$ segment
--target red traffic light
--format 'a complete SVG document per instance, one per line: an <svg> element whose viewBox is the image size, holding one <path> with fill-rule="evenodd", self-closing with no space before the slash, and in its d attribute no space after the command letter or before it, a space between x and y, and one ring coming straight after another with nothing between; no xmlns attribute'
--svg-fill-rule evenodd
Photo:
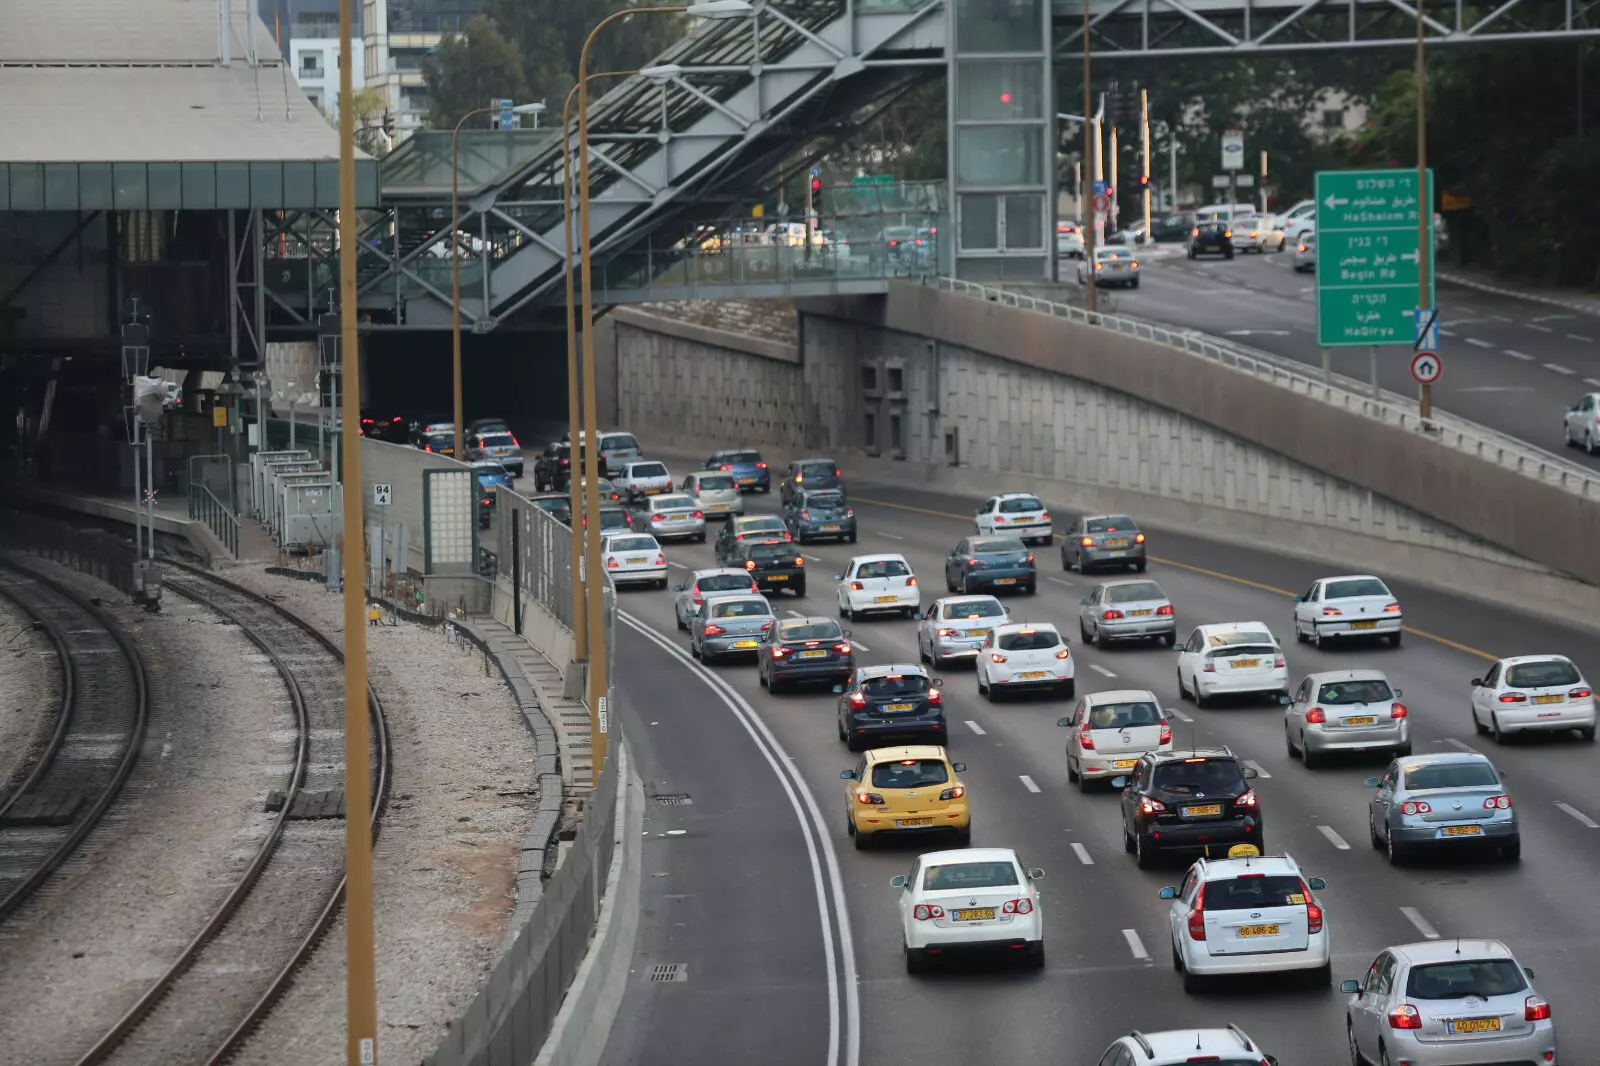
<svg viewBox="0 0 1600 1066"><path fill-rule="evenodd" d="M810 186L813 192L817 192L821 190L822 184L820 178L812 178Z"/></svg>
<svg viewBox="0 0 1600 1066"><path fill-rule="evenodd" d="M1150 179L1148 175L1141 175L1139 179L1139 187L1142 189L1147 189L1150 185Z"/></svg>
<svg viewBox="0 0 1600 1066"><path fill-rule="evenodd" d="M1012 101L1012 94L1008 91L1003 91L1000 95L1000 102L1003 104L1010 104Z"/></svg>

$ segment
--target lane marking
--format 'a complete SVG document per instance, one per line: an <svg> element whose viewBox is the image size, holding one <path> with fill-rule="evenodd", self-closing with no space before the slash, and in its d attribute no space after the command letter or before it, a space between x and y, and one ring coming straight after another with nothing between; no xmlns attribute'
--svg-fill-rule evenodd
<svg viewBox="0 0 1600 1066"><path fill-rule="evenodd" d="M1132 929L1123 929L1122 934L1131 952L1136 959L1149 960L1150 958L1137 932Z"/></svg>
<svg viewBox="0 0 1600 1066"><path fill-rule="evenodd" d="M1571 376L1575 374L1575 371L1562 365L1554 363L1543 363L1543 367L1548 370L1566 376Z"/></svg>
<svg viewBox="0 0 1600 1066"><path fill-rule="evenodd" d="M1242 760L1243 764L1255 770L1258 777L1262 779L1269 779L1273 776L1254 760L1247 759Z"/></svg>
<svg viewBox="0 0 1600 1066"><path fill-rule="evenodd" d="M669 560L667 564L670 567L685 570L687 570L691 568L683 564Z"/></svg>
<svg viewBox="0 0 1600 1066"><path fill-rule="evenodd" d="M829 995L829 1037L828 1066L840 1066L842 1044L844 1066L858 1066L860 1055L860 1011L859 986L852 929L838 859L821 812L792 759L751 705L723 679L693 659L681 646L629 612L619 611L616 615L631 628L669 654L717 694L740 723L777 777L801 826L814 881L823 939L827 979L833 993ZM844 1008L841 1024L840 999Z"/></svg>
<svg viewBox="0 0 1600 1066"><path fill-rule="evenodd" d="M1053 575L1047 575L1048 580L1067 587L1074 587L1073 582L1063 578L1057 577Z"/></svg>
<svg viewBox="0 0 1600 1066"><path fill-rule="evenodd" d="M1094 860L1082 843L1073 842L1070 846L1073 851L1082 865L1095 865Z"/></svg>
<svg viewBox="0 0 1600 1066"><path fill-rule="evenodd" d="M1594 343L1594 338L1573 333L1567 333L1566 336L1570 339L1586 343Z"/></svg>
<svg viewBox="0 0 1600 1066"><path fill-rule="evenodd" d="M1029 775L1020 775L1020 780L1024 787L1031 793L1040 793L1041 789L1033 780Z"/></svg>
<svg viewBox="0 0 1600 1066"><path fill-rule="evenodd" d="M1189 716L1181 710L1177 708L1167 708L1168 713L1184 723L1193 724L1195 719Z"/></svg>
<svg viewBox="0 0 1600 1066"><path fill-rule="evenodd" d="M904 537L897 535L885 533L880 533L879 535L886 539L889 539L897 541L903 541Z"/></svg>
<svg viewBox="0 0 1600 1066"><path fill-rule="evenodd" d="M1104 667L1097 664L1090 664L1090 669L1108 678L1115 678L1117 675Z"/></svg>
<svg viewBox="0 0 1600 1066"><path fill-rule="evenodd" d="M1600 389L1600 379L1590 377L1590 378L1583 378L1584 383Z"/></svg>
<svg viewBox="0 0 1600 1066"><path fill-rule="evenodd" d="M1448 744L1464 752L1477 754L1478 750L1467 743L1452 737L1443 739L1442 743Z"/></svg>
<svg viewBox="0 0 1600 1066"><path fill-rule="evenodd" d="M1420 913L1415 907L1403 906L1399 908L1401 912L1426 939L1439 939L1440 934Z"/></svg>
<svg viewBox="0 0 1600 1066"><path fill-rule="evenodd" d="M1324 825L1320 825L1316 827L1322 835L1336 848L1340 850L1350 850L1350 845L1345 841L1331 827Z"/></svg>
<svg viewBox="0 0 1600 1066"><path fill-rule="evenodd" d="M1148 559L1154 563L1202 575L1243 587L1271 593L1283 598L1292 600L1299 594L1289 590L1220 571L1151 554ZM1406 626L1403 631L1420 639L1428 640L1464 654L1489 662L1497 662L1502 657L1431 632ZM901 503L858 496L854 502L890 509L965 522L970 521L970 516Z"/></svg>
<svg viewBox="0 0 1600 1066"><path fill-rule="evenodd" d="M823 560L819 557L810 554L802 553L802 557L810 561L817 562L822 562Z"/></svg>
<svg viewBox="0 0 1600 1066"><path fill-rule="evenodd" d="M788 609L786 614L794 618L805 618L807 616L793 609Z"/></svg>
<svg viewBox="0 0 1600 1066"><path fill-rule="evenodd" d="M853 636L846 637L846 639L853 647L863 651L870 652L871 649Z"/></svg>
<svg viewBox="0 0 1600 1066"><path fill-rule="evenodd" d="M978 722L971 720L966 720L966 724L976 735L986 735L986 731Z"/></svg>
<svg viewBox="0 0 1600 1066"><path fill-rule="evenodd" d="M1557 800L1554 805L1586 827L1591 829L1600 828L1600 824L1569 804Z"/></svg>
<svg viewBox="0 0 1600 1066"><path fill-rule="evenodd" d="M1534 356L1515 350L1509 349L1505 349L1504 354L1517 360L1526 362L1534 360Z"/></svg>
<svg viewBox="0 0 1600 1066"><path fill-rule="evenodd" d="M1490 342L1477 338L1468 337L1464 339L1467 344L1482 348L1490 348L1494 346Z"/></svg>
<svg viewBox="0 0 1600 1066"><path fill-rule="evenodd" d="M1541 322L1570 319L1577 316L1567 313L1557 313L1547 315L1535 316L1531 322Z"/></svg>
<svg viewBox="0 0 1600 1066"><path fill-rule="evenodd" d="M1493 320L1506 323L1514 322L1514 319L1510 317L1497 314L1489 314L1487 317Z"/></svg>
<svg viewBox="0 0 1600 1066"><path fill-rule="evenodd" d="M1552 328L1531 322L1525 324L1527 328L1537 331L1549 334L1555 332Z"/></svg>

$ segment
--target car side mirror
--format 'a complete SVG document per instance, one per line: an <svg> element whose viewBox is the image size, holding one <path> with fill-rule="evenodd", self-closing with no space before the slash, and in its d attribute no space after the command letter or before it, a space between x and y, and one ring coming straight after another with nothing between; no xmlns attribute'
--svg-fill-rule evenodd
<svg viewBox="0 0 1600 1066"><path fill-rule="evenodd" d="M845 576L841 573L834 575L834 580L839 581L843 581Z"/></svg>
<svg viewBox="0 0 1600 1066"><path fill-rule="evenodd" d="M1367 777L1365 781L1366 786L1375 788L1381 786L1382 782L1381 778L1377 777Z"/></svg>
<svg viewBox="0 0 1600 1066"><path fill-rule="evenodd" d="M848 769L841 771L840 776L840 780L854 780L855 776L855 771Z"/></svg>
<svg viewBox="0 0 1600 1066"><path fill-rule="evenodd" d="M1161 711L1164 720L1171 721L1178 719L1175 711L1171 709L1163 708Z"/></svg>
<svg viewBox="0 0 1600 1066"><path fill-rule="evenodd" d="M904 889L907 884L907 879L906 875L896 875L890 879L890 886L899 889Z"/></svg>
<svg viewBox="0 0 1600 1066"><path fill-rule="evenodd" d="M1473 678L1470 683L1471 687L1483 687L1483 680L1480 678Z"/></svg>
<svg viewBox="0 0 1600 1066"><path fill-rule="evenodd" d="M1311 877L1307 883L1309 888L1315 891L1320 891L1326 888L1326 883L1324 879L1317 877Z"/></svg>
<svg viewBox="0 0 1600 1066"><path fill-rule="evenodd" d="M1359 995L1362 991L1360 983L1354 980L1345 980L1340 983L1339 990L1342 993Z"/></svg>
<svg viewBox="0 0 1600 1066"><path fill-rule="evenodd" d="M1180 655L1185 653L1186 649L1186 645L1177 645L1174 649L1176 653Z"/></svg>
<svg viewBox="0 0 1600 1066"><path fill-rule="evenodd" d="M1068 716L1059 718L1057 723L1058 727L1069 728L1073 725L1073 720L1071 716Z"/></svg>
<svg viewBox="0 0 1600 1066"><path fill-rule="evenodd" d="M1293 704L1293 698L1286 694L1280 694L1278 697L1278 702L1285 707Z"/></svg>
<svg viewBox="0 0 1600 1066"><path fill-rule="evenodd" d="M927 620L928 616L926 610L919 610L916 616L917 620L922 621Z"/></svg>
<svg viewBox="0 0 1600 1066"><path fill-rule="evenodd" d="M1294 596L1294 602L1297 604L1305 602L1305 598L1301 595Z"/></svg>
<svg viewBox="0 0 1600 1066"><path fill-rule="evenodd" d="M930 683L933 688L942 688L944 684L944 680L941 678L933 678Z"/></svg>
<svg viewBox="0 0 1600 1066"><path fill-rule="evenodd" d="M1122 789L1128 787L1128 778L1124 776L1119 776L1112 779L1111 783L1114 788Z"/></svg>
<svg viewBox="0 0 1600 1066"><path fill-rule="evenodd" d="M1173 900L1177 898L1178 892L1175 887L1168 886L1160 889L1158 893L1159 898L1165 900Z"/></svg>
<svg viewBox="0 0 1600 1066"><path fill-rule="evenodd" d="M843 629L841 630L843 637L848 638L852 637L853 631L849 629Z"/></svg>
<svg viewBox="0 0 1600 1066"><path fill-rule="evenodd" d="M1046 872L1041 868L1032 868L1028 870L1028 877L1032 880L1038 880L1046 877Z"/></svg>
<svg viewBox="0 0 1600 1066"><path fill-rule="evenodd" d="M1536 978L1536 974L1531 968L1523 967L1524 972L1529 979L1531 980Z"/></svg>
<svg viewBox="0 0 1600 1066"><path fill-rule="evenodd" d="M952 763L953 770L958 773L962 773L966 771L967 767L965 763L961 762Z"/></svg>
<svg viewBox="0 0 1600 1066"><path fill-rule="evenodd" d="M1087 606L1090 602L1089 597L1081 597L1078 602L1081 605Z"/></svg>
<svg viewBox="0 0 1600 1066"><path fill-rule="evenodd" d="M1397 688L1393 690L1395 698L1398 699L1403 697L1404 693L1403 689Z"/></svg>
<svg viewBox="0 0 1600 1066"><path fill-rule="evenodd" d="M1257 771L1251 767L1246 766L1241 768L1242 776L1247 779L1253 779L1257 777Z"/></svg>
<svg viewBox="0 0 1600 1066"><path fill-rule="evenodd" d="M1264 1056L1265 1061L1267 1062L1268 1066L1279 1066L1279 1060L1274 1056L1269 1054Z"/></svg>
<svg viewBox="0 0 1600 1066"><path fill-rule="evenodd" d="M675 587L675 591L686 591L688 586L685 584L679 584Z"/></svg>
<svg viewBox="0 0 1600 1066"><path fill-rule="evenodd" d="M841 685L836 685L831 688L832 693L836 695L844 693L844 687Z"/></svg>

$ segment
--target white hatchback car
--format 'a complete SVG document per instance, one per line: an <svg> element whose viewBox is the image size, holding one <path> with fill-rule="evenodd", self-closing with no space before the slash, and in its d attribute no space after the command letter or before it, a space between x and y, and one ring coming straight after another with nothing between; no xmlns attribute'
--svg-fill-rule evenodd
<svg viewBox="0 0 1600 1066"><path fill-rule="evenodd" d="M909 562L900 554L856 556L850 560L843 573L837 575L839 614L853 621L866 613L901 613L908 617L913 616L920 606L920 589Z"/></svg>
<svg viewBox="0 0 1600 1066"><path fill-rule="evenodd" d="M1006 493L988 499L975 513L974 526L979 535L1013 535L1027 543L1035 542L1048 545L1053 542L1053 526L1050 512L1037 497L1028 493Z"/></svg>
<svg viewBox="0 0 1600 1066"><path fill-rule="evenodd" d="M1003 693L1053 688L1069 700L1075 695L1075 662L1065 641L1052 624L1010 623L995 628L980 647L975 669L979 693L993 702Z"/></svg>
<svg viewBox="0 0 1600 1066"><path fill-rule="evenodd" d="M1068 782L1077 782L1081 791L1088 792L1096 782L1131 773L1141 754L1171 750L1173 733L1165 712L1156 696L1150 691L1129 689L1090 693L1080 699L1072 715L1059 719L1058 726L1072 730L1066 744Z"/></svg>
<svg viewBox="0 0 1600 1066"><path fill-rule="evenodd" d="M1192 698L1203 708L1218 695L1285 694L1288 687L1288 674L1284 652L1264 622L1251 621L1197 626L1178 652L1177 680L1180 699Z"/></svg>
<svg viewBox="0 0 1600 1066"><path fill-rule="evenodd" d="M1473 723L1478 734L1492 733L1497 742L1503 742L1507 734L1575 730L1586 743L1596 740L1596 710L1593 690L1569 658L1557 655L1525 655L1498 660L1482 678L1473 680L1471 700Z"/></svg>
<svg viewBox="0 0 1600 1066"><path fill-rule="evenodd" d="M1370 575L1345 575L1317 580L1294 603L1294 621L1296 640L1321 645L1323 641L1356 637L1385 637L1393 647L1398 647L1402 641L1403 612L1395 596L1381 579Z"/></svg>
<svg viewBox="0 0 1600 1066"><path fill-rule="evenodd" d="M1306 878L1290 855L1265 856L1247 854L1237 858L1198 860L1189 870L1181 886L1161 889L1160 898L1172 901L1169 915L1173 968L1183 975L1185 991L1198 992L1209 977L1294 971L1306 972L1314 986L1325 987L1331 982L1331 947L1324 909L1313 894L1326 886L1320 878ZM1253 845L1235 849L1254 853Z"/></svg>
<svg viewBox="0 0 1600 1066"><path fill-rule="evenodd" d="M980 652L981 645L996 626L1009 624L1010 619L1005 608L996 597L990 595L944 596L922 613L918 633L919 659L937 668L959 659L975 658Z"/></svg>
<svg viewBox="0 0 1600 1066"><path fill-rule="evenodd" d="M672 477L665 464L658 461L641 461L628 463L614 482L626 500L633 502L649 496L662 494L673 490Z"/></svg>
<svg viewBox="0 0 1600 1066"><path fill-rule="evenodd" d="M614 585L645 583L664 589L668 584L666 559L658 540L647 534L623 534L606 537L602 552L605 567Z"/></svg>
<svg viewBox="0 0 1600 1066"><path fill-rule="evenodd" d="M697 471L686 476L680 486L680 490L695 497L707 518L726 518L745 514L743 495L735 482L732 474L719 471Z"/></svg>
<svg viewBox="0 0 1600 1066"><path fill-rule="evenodd" d="M1044 876L1043 870L1024 868L1014 851L1006 848L972 848L929 853L919 856L908 875L896 875L889 884L898 890L906 968L908 973L923 973L933 959L961 951L994 950L1022 953L1029 965L1039 969L1044 963L1043 929L1039 895L1035 882Z"/></svg>
<svg viewBox="0 0 1600 1066"><path fill-rule="evenodd" d="M1230 1024L1224 1029L1189 1029L1144 1033L1136 1030L1118 1039L1098 1060L1100 1066L1185 1066L1196 1061L1217 1063L1221 1066L1279 1066L1276 1056L1260 1052L1257 1044L1235 1025Z"/></svg>

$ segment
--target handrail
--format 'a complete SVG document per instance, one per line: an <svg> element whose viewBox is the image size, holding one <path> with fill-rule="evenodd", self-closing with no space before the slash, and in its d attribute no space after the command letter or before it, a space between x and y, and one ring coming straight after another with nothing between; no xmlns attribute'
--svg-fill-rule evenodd
<svg viewBox="0 0 1600 1066"><path fill-rule="evenodd" d="M923 281L940 289L1061 318L1172 347L1382 423L1425 434L1444 445L1588 499L1600 499L1600 479L1592 471L1525 442L1464 419L1435 411L1433 418L1424 421L1415 403L1387 391L1377 398L1359 391L1355 382L1339 377L1352 387L1343 387L1290 368L1281 357L1204 337L1193 331L1180 331L1122 315L1098 312L948 276L940 276Z"/></svg>
<svg viewBox="0 0 1600 1066"><path fill-rule="evenodd" d="M229 508L206 486L191 481L188 488L189 517L204 522L236 559L239 554L239 521L237 515Z"/></svg>

